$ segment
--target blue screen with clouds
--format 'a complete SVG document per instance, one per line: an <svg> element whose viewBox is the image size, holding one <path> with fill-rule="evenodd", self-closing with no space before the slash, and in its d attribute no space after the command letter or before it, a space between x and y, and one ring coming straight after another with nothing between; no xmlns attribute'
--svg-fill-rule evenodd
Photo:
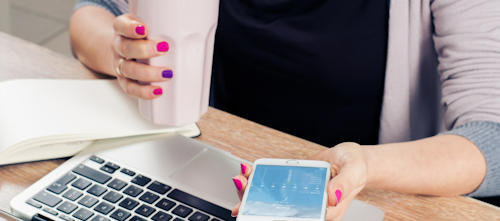
<svg viewBox="0 0 500 221"><path fill-rule="evenodd" d="M249 191L246 203L241 212L242 215L287 217L304 218L320 218L322 209L323 199L323 195L325 187L325 178L326 168L286 166L266 165L257 165Z"/></svg>

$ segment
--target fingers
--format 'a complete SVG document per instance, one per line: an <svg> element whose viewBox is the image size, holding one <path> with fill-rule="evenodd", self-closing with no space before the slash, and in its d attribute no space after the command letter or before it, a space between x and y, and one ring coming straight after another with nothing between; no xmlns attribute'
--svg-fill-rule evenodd
<svg viewBox="0 0 500 221"><path fill-rule="evenodd" d="M241 200L242 200L245 190L246 187L248 182L247 178L242 175L238 175L232 178L232 179L239 197L240 199Z"/></svg>
<svg viewBox="0 0 500 221"><path fill-rule="evenodd" d="M119 16L114 20L113 28L117 34L127 38L134 39L139 39L144 38L148 35L148 31L149 31L146 26L146 25L130 14L127 14Z"/></svg>
<svg viewBox="0 0 500 221"><path fill-rule="evenodd" d="M249 165L244 163L242 163L240 164L241 170L241 175L242 175L246 178L248 179L252 171L252 166Z"/></svg>
<svg viewBox="0 0 500 221"><path fill-rule="evenodd" d="M157 86L149 85L142 85L137 82L121 76L118 76L117 78L120 86L127 94L132 96L137 97L148 100L156 98L162 95L163 91L161 87Z"/></svg>
<svg viewBox="0 0 500 221"><path fill-rule="evenodd" d="M173 71L167 68L155 67L137 62L132 60L126 60L120 64L120 72L122 76L130 79L137 80L143 82L159 82L168 80L173 77Z"/></svg>
<svg viewBox="0 0 500 221"><path fill-rule="evenodd" d="M160 41L139 39L130 39L120 36L116 36L114 43L114 49L116 53L123 57L128 58L145 59L162 55L168 51L170 47L166 41Z"/></svg>
<svg viewBox="0 0 500 221"><path fill-rule="evenodd" d="M231 216L234 217L236 217L238 215L240 206L241 206L241 202L239 202L232 210Z"/></svg>

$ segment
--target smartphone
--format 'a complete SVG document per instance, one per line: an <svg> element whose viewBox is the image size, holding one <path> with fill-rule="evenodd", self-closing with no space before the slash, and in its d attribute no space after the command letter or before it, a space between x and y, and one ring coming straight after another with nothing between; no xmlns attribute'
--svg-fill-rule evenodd
<svg viewBox="0 0 500 221"><path fill-rule="evenodd" d="M239 211L237 221L314 221L325 221L327 201L327 193L326 189L330 176L330 164L323 161L281 159L258 159L254 164L252 173L249 178Z"/></svg>

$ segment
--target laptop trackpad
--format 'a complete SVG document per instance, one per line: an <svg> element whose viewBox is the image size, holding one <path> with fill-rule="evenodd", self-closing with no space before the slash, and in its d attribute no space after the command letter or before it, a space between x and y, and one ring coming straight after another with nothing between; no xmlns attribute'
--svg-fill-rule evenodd
<svg viewBox="0 0 500 221"><path fill-rule="evenodd" d="M174 181L180 183L185 189L185 190L193 193L201 198L208 200L223 207L230 209L234 207L239 201L233 182L231 178L240 173L240 160L237 159L218 151L208 149L201 153L182 169L172 174L170 178Z"/></svg>

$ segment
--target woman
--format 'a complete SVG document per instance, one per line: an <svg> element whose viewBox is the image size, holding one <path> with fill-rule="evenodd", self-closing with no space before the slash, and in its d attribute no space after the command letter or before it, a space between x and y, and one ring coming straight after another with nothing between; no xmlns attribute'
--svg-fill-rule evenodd
<svg viewBox="0 0 500 221"><path fill-rule="evenodd" d="M466 194L473 196L493 196L500 194L500 0L433 0L387 1L357 0L348 1L300 0L261 1L257 0L220 1L220 14L215 46L211 103L216 107L249 119L332 148L317 154L312 158L330 162L334 176L328 187L329 199L328 220L339 220L351 201L364 188L378 188L405 193L447 196ZM71 40L76 56L87 66L97 72L116 76L123 90L130 95L147 99L153 99L162 95L162 88L148 85L139 85L136 81L155 82L175 78L175 70L144 65L131 59L120 62L123 58L148 58L168 53L168 42L143 40L149 33L148 27L128 13L127 1L83 0L78 5L70 24ZM244 190L250 169L233 180L241 194Z"/></svg>

